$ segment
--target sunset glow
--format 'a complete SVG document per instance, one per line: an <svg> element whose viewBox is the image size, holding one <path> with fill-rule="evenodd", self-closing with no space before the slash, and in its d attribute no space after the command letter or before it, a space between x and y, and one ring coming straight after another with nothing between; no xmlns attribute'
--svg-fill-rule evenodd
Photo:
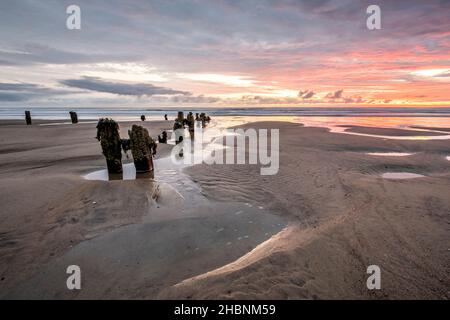
<svg viewBox="0 0 450 320"><path fill-rule="evenodd" d="M83 13L83 26L81 30L69 31L64 26L65 13L63 4L58 1L31 1L26 9L13 2L3 2L0 6L0 16L3 27L0 32L0 104L7 106L30 104L40 106L64 105L69 106L86 105L153 106L179 104L235 105L346 106L450 106L450 3L439 1L379 1L383 15L382 30L368 30L366 26L366 4L347 1L287 1L271 2L251 1L239 2L223 1L176 2L156 1L128 1L122 4L109 5L107 1L78 1Z"/></svg>

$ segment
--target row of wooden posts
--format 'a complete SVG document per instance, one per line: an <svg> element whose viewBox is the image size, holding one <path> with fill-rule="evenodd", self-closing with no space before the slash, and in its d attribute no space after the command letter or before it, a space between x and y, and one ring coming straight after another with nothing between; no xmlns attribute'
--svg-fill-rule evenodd
<svg viewBox="0 0 450 320"><path fill-rule="evenodd" d="M144 173L153 171L153 157L156 153L157 144L150 136L147 129L138 125L132 125L132 129L128 131L129 139L124 139L120 137L119 128L119 124L111 119L103 118L99 120L97 127L97 138L101 145L103 154L106 159L108 174L120 174L123 172L122 163L122 150L125 152L131 150L135 167L137 173Z"/></svg>
<svg viewBox="0 0 450 320"><path fill-rule="evenodd" d="M77 124L78 122L78 116L76 112L72 111L69 112L69 113L71 120L72 124ZM26 124L28 125L32 125L31 111L25 111L25 116Z"/></svg>
<svg viewBox="0 0 450 320"><path fill-rule="evenodd" d="M105 118L101 118L97 125L97 138L101 145L103 153L106 159L108 171L109 174L120 174L123 172L122 165L122 149L125 153L130 149L132 154L137 173L153 172L153 157L156 153L157 146L155 141L150 137L147 129L141 126L135 125L128 131L129 139L121 139L119 132L119 127L118 123L111 119ZM184 127L184 112L178 112L177 118L175 122ZM204 113L196 114L195 120L205 121L209 122L209 118ZM31 111L25 111L25 116L27 125L32 125ZM78 123L78 117L76 112L70 111L70 117L73 124ZM191 111L187 118L189 123L193 123L194 119ZM142 115L140 120L145 121L145 115ZM163 117L168 120L167 114ZM183 141L176 139L177 143Z"/></svg>
<svg viewBox="0 0 450 320"><path fill-rule="evenodd" d="M71 120L72 124L77 124L78 122L78 116L76 112L74 111L70 111L69 113ZM32 125L32 121L31 112L29 111L25 111L25 116L26 124L28 125ZM177 119L178 121L183 122L184 120L184 113L180 111L179 113L178 111ZM141 120L143 121L147 120L146 119L145 115L141 115ZM167 114L165 115L164 116L165 120L168 120ZM204 113L200 114L203 115L204 115ZM197 117L196 120L198 120ZM198 118L198 113L197 116Z"/></svg>
<svg viewBox="0 0 450 320"><path fill-rule="evenodd" d="M120 174L123 172L122 165L122 150L126 152L131 150L135 167L137 173L153 172L153 157L156 153L157 146L156 141L151 138L147 129L141 126L134 124L128 132L129 139L124 139L120 137L119 128L119 124L114 120L107 118L101 118L97 125L97 138L101 145L103 153L105 157L109 174ZM203 125L211 119L205 113L197 114L195 119L192 112L189 112L187 118L184 117L184 113L180 111L175 119L174 130L184 128L184 124L186 120L189 126L190 135L193 135L193 125L194 121L202 121ZM164 130L162 139L159 135L158 137L159 142L167 142L167 134ZM180 133L175 131L177 145L184 140L176 136ZM140 120L145 121L145 115L142 115ZM179 155L182 156L182 150ZM167 114L165 118L167 121Z"/></svg>

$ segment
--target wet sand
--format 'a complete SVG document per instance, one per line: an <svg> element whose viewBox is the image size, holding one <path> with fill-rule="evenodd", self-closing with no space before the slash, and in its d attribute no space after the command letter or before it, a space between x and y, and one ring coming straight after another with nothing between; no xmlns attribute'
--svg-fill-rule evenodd
<svg viewBox="0 0 450 320"><path fill-rule="evenodd" d="M436 127L420 126L411 126L411 128L414 128L428 130L435 130L439 131L450 132L450 128L442 127Z"/></svg>
<svg viewBox="0 0 450 320"><path fill-rule="evenodd" d="M268 122L250 125L262 128L280 128L280 172L275 176L259 176L258 166L231 166L221 165L192 167L187 170L200 184L207 195L222 201L234 199L256 203L281 212L292 220L290 228L279 235L276 241L263 246L233 264L201 276L192 278L164 291L160 298L262 299L448 299L450 225L450 166L442 155L449 152L450 141L400 141L333 133L321 128L306 128L296 124ZM382 290L368 291L366 285L366 268L373 263L381 267ZM384 172L406 172L426 175L425 178L398 180L385 179L381 177ZM375 157L363 153L377 150L417 153L407 157ZM396 134L395 130L383 134ZM371 134L372 128L365 128Z"/></svg>
<svg viewBox="0 0 450 320"><path fill-rule="evenodd" d="M234 261L287 226L287 220L266 210L246 203L210 201L190 178L183 174L166 159L172 146L159 144L155 166L156 170L155 179L130 179L136 174L131 172L132 163L124 158L124 180L104 181L105 167L99 144L94 138L95 124L37 126L28 127L8 125L0 127L7 137L15 134L0 153L2 168L2 200L5 205L2 214L0 246L2 260L0 298L36 299L155 298L160 290L193 276L204 273ZM83 291L71 292L65 287L66 267L72 264L80 265L83 273ZM169 127L169 122L145 122L152 136ZM122 136L133 123L121 123Z"/></svg>
<svg viewBox="0 0 450 320"><path fill-rule="evenodd" d="M412 130L405 129L387 128L376 128L372 127L354 126L342 126L347 128L346 132L351 132L367 134L383 135L402 136L439 136L443 135L442 133L430 131ZM427 128L430 129L432 128Z"/></svg>
<svg viewBox="0 0 450 320"><path fill-rule="evenodd" d="M261 176L257 165L199 165L185 169L182 179L173 178L177 172L165 167L157 174L156 181L145 179L125 181L87 181L82 176L105 167L99 144L95 139L95 124L26 127L2 121L0 125L0 190L2 205L0 216L0 298L256 298L270 299L321 298L427 298L448 299L450 200L450 166L445 157L450 154L450 140L416 141L387 140L328 132L325 128L305 128L298 124L275 122L260 122L247 125L254 128L280 128L280 172L274 176ZM69 264L80 264L84 275L83 290L75 294L65 289L65 267ZM380 265L382 272L382 291L368 291L365 285L367 267L370 263ZM419 179L391 180L380 177L385 172L407 172L426 175ZM168 122L144 122L153 137L170 127ZM407 157L374 157L365 152L401 152L416 153ZM168 155L171 146L159 146L159 158ZM131 124L121 124L122 136ZM189 195L198 197L186 202Z"/></svg>

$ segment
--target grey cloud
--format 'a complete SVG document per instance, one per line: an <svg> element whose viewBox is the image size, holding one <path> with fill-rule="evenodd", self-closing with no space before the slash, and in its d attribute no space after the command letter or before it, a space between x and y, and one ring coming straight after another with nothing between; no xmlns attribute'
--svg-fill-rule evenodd
<svg viewBox="0 0 450 320"><path fill-rule="evenodd" d="M20 92L26 91L35 90L39 88L39 86L35 84L21 83L0 83L0 91L22 91Z"/></svg>
<svg viewBox="0 0 450 320"><path fill-rule="evenodd" d="M77 4L82 8L82 30L69 32L65 27L65 12L66 2L57 0L37 1L0 1L0 20L2 24L0 31L0 42L10 44L32 43L36 42L50 44L53 48L33 44L16 50L27 51L31 54L0 54L0 64L52 63L101 62L143 59L161 68L183 71L202 71L215 72L235 70L256 70L265 65L281 67L293 56L313 56L326 50L335 54L351 49L348 44L353 43L359 47L361 39L366 43L365 13L366 3L348 0L325 0L309 1L287 0L278 1L262 0L234 1L221 0L213 1L176 1L156 0L148 1L130 0L125 2L101 0L96 1L78 0ZM387 1L379 0L384 12L392 12L392 17L401 14L401 19L387 19L382 22L390 25L385 30L400 32L404 35L401 41L407 41L409 35L416 46L421 40L410 33L410 28L423 29L417 17L436 29L436 33L448 30L449 22L445 9L450 6L445 2L436 0L422 1ZM399 37L383 40L383 46L398 45ZM254 44L261 44L272 49L252 49ZM297 48L292 48L292 44L302 44ZM280 44L291 44L286 47L279 47ZM378 49L381 43L374 43ZM334 33L339 29L339 37ZM428 15L422 16L425 9Z"/></svg>
<svg viewBox="0 0 450 320"><path fill-rule="evenodd" d="M441 73L437 75L433 76L436 77L450 77L450 72L446 73Z"/></svg>
<svg viewBox="0 0 450 320"><path fill-rule="evenodd" d="M12 102L23 101L28 100L28 97L26 95L18 93L12 93L8 92L4 93L5 92L0 92L0 101L5 102Z"/></svg>
<svg viewBox="0 0 450 320"><path fill-rule="evenodd" d="M198 95L200 96L176 96L170 97L170 101L174 103L215 103L221 101L221 99L216 97L207 97L203 95Z"/></svg>
<svg viewBox="0 0 450 320"><path fill-rule="evenodd" d="M126 83L113 82L94 77L84 77L81 79L69 79L60 81L61 84L71 87L93 91L100 92L129 96L142 96L165 95L190 95L190 93L188 92L170 89L171 88L160 87L149 84L138 83L134 84Z"/></svg>
<svg viewBox="0 0 450 320"><path fill-rule="evenodd" d="M298 96L299 98L306 99L312 98L315 94L316 93L310 90L306 90L304 91L299 91Z"/></svg>
<svg viewBox="0 0 450 320"><path fill-rule="evenodd" d="M33 99L58 95L63 95L72 94L78 92L50 88L43 86L35 84L25 83L0 83L0 101L7 102L23 101L27 101Z"/></svg>
<svg viewBox="0 0 450 320"><path fill-rule="evenodd" d="M52 64L66 64L87 63L106 62L135 61L140 59L137 55L123 54L105 54L89 52L91 53L84 53L73 51L61 50L38 44L29 44L20 49L24 51L4 51L0 50L0 64L7 65L26 65L39 63Z"/></svg>
<svg viewBox="0 0 450 320"><path fill-rule="evenodd" d="M336 91L332 93L328 93L326 96L326 98L333 99L338 99L342 98L343 93L343 89Z"/></svg>

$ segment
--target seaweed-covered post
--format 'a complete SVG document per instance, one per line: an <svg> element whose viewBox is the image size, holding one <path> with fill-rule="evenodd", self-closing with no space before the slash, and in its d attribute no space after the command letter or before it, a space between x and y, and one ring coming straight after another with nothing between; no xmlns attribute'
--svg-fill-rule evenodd
<svg viewBox="0 0 450 320"><path fill-rule="evenodd" d="M106 159L108 171L109 174L123 173L122 164L121 141L119 133L119 126L113 119L103 118L105 119L100 119L97 125L97 139L100 141L103 153Z"/></svg>
<svg viewBox="0 0 450 320"><path fill-rule="evenodd" d="M146 116L145 115L141 115L141 121L146 121Z"/></svg>
<svg viewBox="0 0 450 320"><path fill-rule="evenodd" d="M72 111L69 112L72 124L77 124L78 122L78 117L76 112Z"/></svg>
<svg viewBox="0 0 450 320"><path fill-rule="evenodd" d="M180 119L177 118L174 123L173 127L173 131L175 134L175 143L178 144L182 141L183 133L184 135L183 127L183 123L178 120Z"/></svg>
<svg viewBox="0 0 450 320"><path fill-rule="evenodd" d="M181 110L180 112L179 110L177 118L180 123L183 123L184 121L184 114Z"/></svg>
<svg viewBox="0 0 450 320"><path fill-rule="evenodd" d="M202 127L205 128L206 124L206 115L205 113L201 113L200 115L200 119L202 123Z"/></svg>
<svg viewBox="0 0 450 320"><path fill-rule="evenodd" d="M195 121L194 116L192 112L189 112L187 116L187 122L189 130L189 132L192 140L194 137L194 133Z"/></svg>
<svg viewBox="0 0 450 320"><path fill-rule="evenodd" d="M131 130L129 132L130 142L130 146L137 174L138 173L149 172L154 170L153 163L153 155L156 154L156 150L157 146L155 141L150 137L147 129L137 125L133 125Z"/></svg>
<svg viewBox="0 0 450 320"><path fill-rule="evenodd" d="M31 113L30 111L25 111L26 124L29 125L31 125L32 124Z"/></svg>
<svg viewBox="0 0 450 320"><path fill-rule="evenodd" d="M158 142L161 143L167 143L167 133L168 132L164 131L163 130L162 135L158 135Z"/></svg>

